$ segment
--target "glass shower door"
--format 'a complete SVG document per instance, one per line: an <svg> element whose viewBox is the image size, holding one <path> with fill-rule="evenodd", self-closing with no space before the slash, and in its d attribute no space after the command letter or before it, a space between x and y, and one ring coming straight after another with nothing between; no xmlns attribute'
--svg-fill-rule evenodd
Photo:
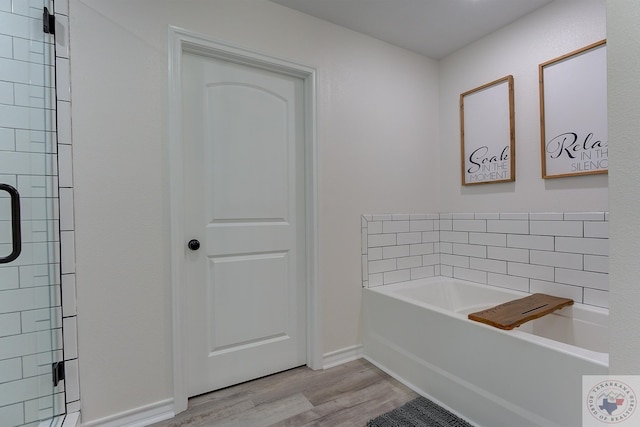
<svg viewBox="0 0 640 427"><path fill-rule="evenodd" d="M15 0L0 3L0 427L51 425L56 415L64 413L64 381L54 386L53 374L56 361L63 361L60 296L59 228L55 112L55 47L53 35L43 33L43 6L51 7L49 0Z"/></svg>

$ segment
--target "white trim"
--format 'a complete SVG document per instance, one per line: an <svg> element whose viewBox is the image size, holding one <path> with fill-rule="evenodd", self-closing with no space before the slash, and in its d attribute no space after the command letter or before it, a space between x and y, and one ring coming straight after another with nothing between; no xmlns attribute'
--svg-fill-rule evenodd
<svg viewBox="0 0 640 427"><path fill-rule="evenodd" d="M62 427L76 427L80 425L80 412L71 412L73 413L69 413L64 416L64 420L62 424Z"/></svg>
<svg viewBox="0 0 640 427"><path fill-rule="evenodd" d="M169 419L175 416L173 409L173 399L167 399L162 401L157 402L117 414L109 416L86 423L81 424L82 427L143 427L165 420Z"/></svg>
<svg viewBox="0 0 640 427"><path fill-rule="evenodd" d="M327 353L323 356L323 369L328 369L351 361L359 359L363 357L363 345L355 345L348 347L331 352Z"/></svg>
<svg viewBox="0 0 640 427"><path fill-rule="evenodd" d="M181 140L181 68L183 52L195 53L301 78L304 86L305 132L305 168L307 271L307 365L313 369L322 368L321 293L318 269L318 261L317 186L316 69L211 39L170 25L168 35L168 68L169 98L168 117L170 189L171 259L173 355L173 411L177 414L187 409L187 394L185 383L184 351L186 344L183 329L183 317L181 284L184 276L184 246L185 238L183 228L183 164Z"/></svg>

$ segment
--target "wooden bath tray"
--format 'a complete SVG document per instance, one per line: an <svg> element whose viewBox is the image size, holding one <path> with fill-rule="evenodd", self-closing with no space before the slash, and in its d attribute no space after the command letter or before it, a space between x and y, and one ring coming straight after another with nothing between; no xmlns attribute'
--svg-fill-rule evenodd
<svg viewBox="0 0 640 427"><path fill-rule="evenodd" d="M537 293L523 298L510 301L485 310L469 314L468 319L487 324L505 330L510 330L528 321L538 318L567 306L573 305L574 301L572 299L562 298L540 293Z"/></svg>

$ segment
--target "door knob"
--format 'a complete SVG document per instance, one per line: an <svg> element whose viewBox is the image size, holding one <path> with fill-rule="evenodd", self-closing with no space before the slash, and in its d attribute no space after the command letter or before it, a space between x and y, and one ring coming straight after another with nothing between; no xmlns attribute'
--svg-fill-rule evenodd
<svg viewBox="0 0 640 427"><path fill-rule="evenodd" d="M188 248L194 251L199 249L200 247L200 243L197 239L193 239L188 242Z"/></svg>

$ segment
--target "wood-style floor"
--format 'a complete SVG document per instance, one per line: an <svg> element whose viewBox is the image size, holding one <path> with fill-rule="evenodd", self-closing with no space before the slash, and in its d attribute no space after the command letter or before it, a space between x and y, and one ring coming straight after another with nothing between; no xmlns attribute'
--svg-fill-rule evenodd
<svg viewBox="0 0 640 427"><path fill-rule="evenodd" d="M307 426L354 427L365 426L366 422L415 398L418 395L362 358L330 369L314 371L306 367L301 367L189 399L188 410L173 418L153 425L153 427L218 426L253 427L280 426L297 427Z"/></svg>

